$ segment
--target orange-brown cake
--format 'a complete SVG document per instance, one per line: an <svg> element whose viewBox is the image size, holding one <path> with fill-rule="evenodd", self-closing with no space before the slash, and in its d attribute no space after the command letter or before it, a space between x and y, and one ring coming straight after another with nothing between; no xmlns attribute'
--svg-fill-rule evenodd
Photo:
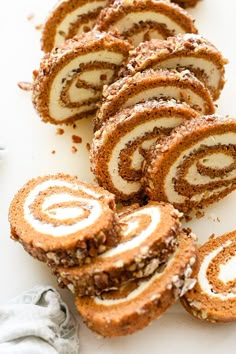
<svg viewBox="0 0 236 354"><path fill-rule="evenodd" d="M180 225L179 218L181 214L169 204L165 204L156 202L151 202L140 208L134 208L129 212L125 211L124 215L120 217L119 222L122 228L120 241L118 245L95 258L91 263L80 267L58 267L55 271L60 285L66 285L71 291L80 296L100 294L102 292L121 287L121 285L132 279L141 278L149 276L162 264L166 262L169 257L177 247L177 236L180 232Z"/></svg>
<svg viewBox="0 0 236 354"><path fill-rule="evenodd" d="M12 202L10 207L9 216L12 238L20 242L28 253L34 257L51 265L66 265L70 266L90 261L92 256L93 257L116 245L119 240L120 228L118 224L118 218L114 210L115 204L113 195L99 187L81 182L76 177L60 174L51 176L39 177L30 181L17 193Z"/></svg>
<svg viewBox="0 0 236 354"><path fill-rule="evenodd" d="M66 40L71 38L83 32L87 32L93 28L96 19L102 8L108 4L108 0L60 0L51 12L46 21L43 28L41 43L42 45L42 50L46 52L50 52L53 48L58 46L62 44Z"/></svg>
<svg viewBox="0 0 236 354"><path fill-rule="evenodd" d="M71 123L78 119L90 116L96 112L97 103L101 97L103 85L110 83L115 79L118 71L124 59L126 58L131 47L128 42L113 36L107 33L103 33L96 31L90 31L67 41L61 46L55 49L51 52L45 55L41 62L39 71L35 78L33 86L33 102L35 107L43 121L56 124Z"/></svg>
<svg viewBox="0 0 236 354"><path fill-rule="evenodd" d="M182 303L187 310L189 312L195 317L202 320L206 320L212 322L227 322L236 320L236 231L232 232L210 240L199 248L199 265L195 272L197 279L196 286L191 290L185 294L184 298L182 298Z"/></svg>
<svg viewBox="0 0 236 354"><path fill-rule="evenodd" d="M165 265L160 266L151 276L145 279L131 281L127 283L117 291L106 292L99 296L76 298L76 306L84 321L89 328L94 331L105 337L110 337L121 336L131 334L143 328L162 315L177 299L194 286L195 281L191 276L196 263L196 248L193 239L182 233L179 237L179 245L176 250L171 256Z"/></svg>
<svg viewBox="0 0 236 354"><path fill-rule="evenodd" d="M167 1L143 0L115 0L101 11L97 21L97 28L102 31L118 31L119 34L130 41L135 46L144 41L153 38L158 38L165 39L170 36L180 33L197 33L197 30L194 24L194 21L189 14L178 6Z"/></svg>
<svg viewBox="0 0 236 354"><path fill-rule="evenodd" d="M184 8L193 7L201 0L171 0L171 2L173 2Z"/></svg>
<svg viewBox="0 0 236 354"><path fill-rule="evenodd" d="M159 138L170 133L173 128L180 124L185 120L198 116L197 112L184 103L177 102L173 99L168 101L162 101L152 100L137 104L129 108L123 109L107 121L95 134L90 152L91 169L95 175L99 184L116 195L116 199L122 201L141 200L143 196L142 186L140 180L142 176L142 171L143 153Z"/></svg>
<svg viewBox="0 0 236 354"><path fill-rule="evenodd" d="M154 39L142 43L130 53L126 66L122 71L121 76L132 75L138 71L142 71L148 68L174 68L183 67L188 69L194 73L196 77L204 83L212 94L214 101L218 98L225 82L224 77L225 71L224 66L227 62L218 49L210 42L199 35L195 34L179 34L179 35L163 40Z"/></svg>
<svg viewBox="0 0 236 354"><path fill-rule="evenodd" d="M156 69L158 70L148 69L142 72L139 72L132 76L127 76L118 80L112 84L104 88L103 93L103 99L95 119L95 129L99 129L101 125L120 110L131 106L137 103L146 101L152 99L169 99L173 98L178 101L186 102L194 109L203 114L213 114L215 109L212 98L208 89L188 70L178 71L174 69Z"/></svg>
<svg viewBox="0 0 236 354"><path fill-rule="evenodd" d="M236 120L226 117L222 117L215 115L210 116L205 116L186 121L172 132L170 136L159 140L157 144L150 149L143 167L143 182L146 187L146 192L150 199L155 200L168 202L172 204L187 215L192 211L198 210L223 198L236 188Z"/></svg>

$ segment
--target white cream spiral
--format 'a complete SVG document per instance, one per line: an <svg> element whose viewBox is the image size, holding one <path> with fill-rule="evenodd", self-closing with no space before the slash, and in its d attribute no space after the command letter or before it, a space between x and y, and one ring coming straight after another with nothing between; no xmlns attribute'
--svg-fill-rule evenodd
<svg viewBox="0 0 236 354"><path fill-rule="evenodd" d="M96 223L102 214L101 203L94 198L99 198L100 194L83 186L82 186L66 181L53 179L44 181L37 185L27 196L24 203L24 215L25 219L32 228L37 232L55 237L61 237L69 235L82 230ZM36 211L36 216L35 213L35 207L39 207L41 209Z"/></svg>
<svg viewBox="0 0 236 354"><path fill-rule="evenodd" d="M217 257L228 248L233 244L233 240L228 240L222 244L218 247L207 254L207 255L203 260L200 267L198 275L198 283L203 293L213 298L223 300L223 301L232 299L236 299L236 292L224 292L223 289L220 293L218 288L213 289L211 281L209 279L208 274L210 274L209 269L211 265L215 262ZM236 281L236 254L229 256L225 263L220 264L219 269L217 276L220 282L226 284L229 282Z"/></svg>
<svg viewBox="0 0 236 354"><path fill-rule="evenodd" d="M103 49L75 57L60 69L54 78L50 89L49 106L49 113L51 117L57 121L63 121L74 115L89 112L96 109L96 104L101 95L103 85L111 80L114 74L114 69L121 63L124 58L124 56L120 53Z"/></svg>
<svg viewBox="0 0 236 354"><path fill-rule="evenodd" d="M189 200L190 202L197 203L212 196L218 195L235 183L236 174L235 161L235 153L230 153L230 146L236 146L236 134L232 132L221 134L216 134L207 137L195 143L191 147L181 151L178 157L174 161L165 177L164 184L165 193L169 202L177 204L182 204ZM184 163L188 158L191 163L185 165L185 171L182 170L181 185L179 188L180 180L179 176ZM188 186L190 188L182 189L180 187Z"/></svg>

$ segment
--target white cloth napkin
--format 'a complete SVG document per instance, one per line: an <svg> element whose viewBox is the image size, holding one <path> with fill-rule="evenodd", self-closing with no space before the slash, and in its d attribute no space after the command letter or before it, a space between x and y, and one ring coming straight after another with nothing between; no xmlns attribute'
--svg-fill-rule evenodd
<svg viewBox="0 0 236 354"><path fill-rule="evenodd" d="M78 324L70 313L66 304L62 302L60 295L51 287L36 286L32 289L20 295L9 302L4 306L0 306L0 354L77 354L79 350Z"/></svg>

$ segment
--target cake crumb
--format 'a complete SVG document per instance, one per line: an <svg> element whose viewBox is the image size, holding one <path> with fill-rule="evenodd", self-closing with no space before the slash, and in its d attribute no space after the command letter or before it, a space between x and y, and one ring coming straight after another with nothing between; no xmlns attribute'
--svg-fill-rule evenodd
<svg viewBox="0 0 236 354"><path fill-rule="evenodd" d="M74 144L78 144L82 143L82 138L81 137L76 135L72 135L72 140Z"/></svg>
<svg viewBox="0 0 236 354"><path fill-rule="evenodd" d="M79 150L74 146L72 146L71 150L73 154L77 152Z"/></svg>
<svg viewBox="0 0 236 354"><path fill-rule="evenodd" d="M54 154L57 152L54 150L52 150L51 153Z"/></svg>
<svg viewBox="0 0 236 354"><path fill-rule="evenodd" d="M77 128L76 127L76 124L73 124L73 129Z"/></svg>
<svg viewBox="0 0 236 354"><path fill-rule="evenodd" d="M17 84L20 89L26 91L31 91L32 89L32 83L28 82L20 81L22 82L18 82Z"/></svg>
<svg viewBox="0 0 236 354"><path fill-rule="evenodd" d="M195 218L201 218L205 216L205 215L204 211L200 210L197 211L195 216L197 217Z"/></svg>
<svg viewBox="0 0 236 354"><path fill-rule="evenodd" d="M56 132L57 135L63 135L64 133L64 129L60 128L58 128Z"/></svg>
<svg viewBox="0 0 236 354"><path fill-rule="evenodd" d="M35 26L36 31L37 30L41 30L43 26L42 24L39 24Z"/></svg>
<svg viewBox="0 0 236 354"><path fill-rule="evenodd" d="M214 239L216 236L213 232L209 237L209 240Z"/></svg>
<svg viewBox="0 0 236 354"><path fill-rule="evenodd" d="M90 152L91 148L91 147L90 143L86 143L86 147L89 152Z"/></svg>
<svg viewBox="0 0 236 354"><path fill-rule="evenodd" d="M32 13L27 16L27 20L30 21L34 19L35 15Z"/></svg>
<svg viewBox="0 0 236 354"><path fill-rule="evenodd" d="M39 70L33 70L33 73L32 73L34 81L37 77L39 72L37 71Z"/></svg>

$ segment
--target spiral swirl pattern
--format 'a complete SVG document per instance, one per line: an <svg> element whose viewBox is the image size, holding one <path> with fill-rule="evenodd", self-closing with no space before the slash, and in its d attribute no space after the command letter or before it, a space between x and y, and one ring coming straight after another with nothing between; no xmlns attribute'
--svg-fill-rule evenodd
<svg viewBox="0 0 236 354"><path fill-rule="evenodd" d="M144 169L144 177L143 182L146 183L146 191L150 198L154 200L164 200L170 202L177 208L187 214L193 210L201 208L222 198L235 189L236 185L236 122L227 118L215 116L203 117L185 123L174 131L169 137L159 142L152 150L147 159Z"/></svg>
<svg viewBox="0 0 236 354"><path fill-rule="evenodd" d="M185 120L198 116L197 112L184 104L178 103L174 100L170 101L149 101L135 105L130 108L122 110L112 118L110 118L100 132L97 132L93 141L93 146L91 152L92 169L96 176L100 185L104 187L116 195L117 199L122 200L128 200L137 199L142 197L142 189L141 182L142 172L141 168L143 160L143 153L159 138L170 133L170 131Z"/></svg>
<svg viewBox="0 0 236 354"><path fill-rule="evenodd" d="M108 2L107 0L69 0L60 0L57 5L51 12L46 21L43 28L42 39L41 41L42 45L42 49L46 52L50 52L53 48L57 47L67 40L83 32L87 32L92 29L95 23L96 19L100 12L102 8L106 6Z"/></svg>
<svg viewBox="0 0 236 354"><path fill-rule="evenodd" d="M213 322L220 321L226 322L235 320L236 316L235 306L236 302L236 274L235 270L236 260L236 246L235 231L231 232L231 233L212 239L199 248L199 266L197 270L197 283L193 290L186 293L182 303L193 316Z"/></svg>
<svg viewBox="0 0 236 354"><path fill-rule="evenodd" d="M42 59L39 72L36 77L33 87L33 102L36 109L44 121L48 121L55 124L70 123L78 119L86 117L95 113L96 109L96 105L102 94L103 85L109 83L114 80L121 64L128 54L130 48L130 44L109 34L96 31L92 31L65 42L61 47L57 48L48 54Z"/></svg>
<svg viewBox="0 0 236 354"><path fill-rule="evenodd" d="M118 240L119 227L117 225L117 218L113 210L115 204L113 195L98 187L80 182L77 178L59 174L59 175L43 177L28 182L23 189L18 192L11 205L10 212L10 220L13 238L18 240L35 257L45 261L48 259L57 264L78 264L82 263L86 257L93 256L116 244Z"/></svg>
<svg viewBox="0 0 236 354"><path fill-rule="evenodd" d="M189 106L202 114L212 114L215 110L212 98L208 89L188 70L178 71L174 69L161 69L155 70L151 69L147 69L141 72L138 72L132 76L127 76L118 80L103 90L103 100L95 120L95 128L98 129L114 115L122 109L130 107L138 103L147 101L153 99L159 100L161 99L165 100L174 99L174 100L187 103Z"/></svg>
<svg viewBox="0 0 236 354"><path fill-rule="evenodd" d="M130 334L146 326L152 321L157 318L163 313L175 302L178 297L193 286L195 282L191 277L192 272L196 259L196 249L191 238L181 234L179 237L179 246L164 267L158 268L150 277L142 279L139 281L135 280L125 284L119 290L103 293L101 296L76 298L76 304L77 308L84 320L92 330L104 336L110 337Z"/></svg>
<svg viewBox="0 0 236 354"><path fill-rule="evenodd" d="M193 20L188 13L179 7L166 1L140 0L116 0L100 12L97 22L97 25L99 30L108 32L114 30L118 31L124 38L128 39L135 47L141 42L156 38L165 39L170 36L179 33L196 33L197 31Z"/></svg>
<svg viewBox="0 0 236 354"><path fill-rule="evenodd" d="M210 42L198 34L189 33L185 34L179 34L175 36L172 36L165 40L154 39L150 41L146 41L139 44L130 54L127 65L121 70L121 76L132 75L136 72L142 71L148 68L156 69L161 68L175 69L181 67L190 70L208 89L211 93L214 100L218 98L224 86L224 76L225 72L224 65L228 63L219 50Z"/></svg>
<svg viewBox="0 0 236 354"><path fill-rule="evenodd" d="M99 294L104 291L119 287L124 283L132 279L146 277L152 274L162 263L166 261L171 253L173 253L177 246L177 236L180 226L178 214L176 210L169 204L161 204L156 202L152 202L141 208L133 206L132 210L119 217L119 221L122 228L120 241L118 245L96 257L91 264L72 269L63 267L59 267L56 271L59 282L64 284L75 293L81 296Z"/></svg>

